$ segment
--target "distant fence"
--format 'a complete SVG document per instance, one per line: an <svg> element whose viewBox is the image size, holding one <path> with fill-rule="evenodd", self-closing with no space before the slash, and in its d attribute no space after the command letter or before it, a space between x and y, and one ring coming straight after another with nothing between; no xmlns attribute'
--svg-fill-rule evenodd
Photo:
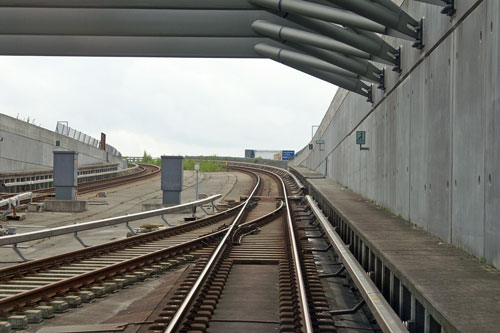
<svg viewBox="0 0 500 333"><path fill-rule="evenodd" d="M99 148L100 146L100 141L86 134L71 128L64 122L58 122L56 128L55 132L62 135L72 138L76 140L94 147ZM105 147L105 151L115 156L122 157L122 155L117 149L110 145L106 144Z"/></svg>
<svg viewBox="0 0 500 333"><path fill-rule="evenodd" d="M143 158L142 156L130 156L128 157L124 157L127 161L132 162L141 162Z"/></svg>

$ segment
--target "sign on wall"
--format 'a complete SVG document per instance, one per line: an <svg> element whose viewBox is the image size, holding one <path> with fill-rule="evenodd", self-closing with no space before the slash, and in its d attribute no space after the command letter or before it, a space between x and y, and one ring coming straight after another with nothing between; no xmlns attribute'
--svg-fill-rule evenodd
<svg viewBox="0 0 500 333"><path fill-rule="evenodd" d="M356 144L362 145L365 144L366 138L366 136L365 131L356 131Z"/></svg>
<svg viewBox="0 0 500 333"><path fill-rule="evenodd" d="M294 158L294 154L295 154L294 150L283 150L282 153L282 160L292 160Z"/></svg>

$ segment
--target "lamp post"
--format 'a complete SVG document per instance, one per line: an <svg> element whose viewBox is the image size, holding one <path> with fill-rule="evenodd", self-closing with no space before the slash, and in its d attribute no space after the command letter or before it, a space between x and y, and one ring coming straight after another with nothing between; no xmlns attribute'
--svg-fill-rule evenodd
<svg viewBox="0 0 500 333"><path fill-rule="evenodd" d="M313 139L314 135L314 130L315 126L317 128L319 128L319 125L312 125L311 130L311 136Z"/></svg>
<svg viewBox="0 0 500 333"><path fill-rule="evenodd" d="M195 164L194 169L195 167L196 177L196 192L195 196L196 194L195 200L198 200L199 192L198 193L199 188L198 187L199 183L198 179L199 181L198 175L199 177L199 172L200 166L199 164Z"/></svg>

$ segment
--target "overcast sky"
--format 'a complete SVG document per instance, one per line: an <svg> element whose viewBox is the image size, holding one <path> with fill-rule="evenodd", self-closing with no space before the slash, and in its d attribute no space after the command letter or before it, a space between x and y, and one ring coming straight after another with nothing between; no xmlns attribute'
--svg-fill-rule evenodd
<svg viewBox="0 0 500 333"><path fill-rule="evenodd" d="M244 149L280 150L285 149L299 150L304 147L311 138L311 126L319 124L335 93L337 87L269 60L223 59L125 58L5 57L0 57L0 112L14 117L35 119L37 125L54 130L58 120L69 121L69 126L97 138L101 132L107 133L107 142L114 146L126 156L139 156L146 150L154 156L166 155L219 155L244 156Z"/></svg>

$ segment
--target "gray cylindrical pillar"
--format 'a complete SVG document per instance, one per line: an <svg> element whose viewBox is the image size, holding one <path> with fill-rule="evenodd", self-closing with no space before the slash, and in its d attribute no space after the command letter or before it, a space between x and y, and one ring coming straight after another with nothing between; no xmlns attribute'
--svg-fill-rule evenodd
<svg viewBox="0 0 500 333"><path fill-rule="evenodd" d="M78 153L73 151L54 151L53 170L53 182L55 189L55 200L76 200L77 175L78 169Z"/></svg>
<svg viewBox="0 0 500 333"><path fill-rule="evenodd" d="M161 164L162 168L161 173L161 188L163 192L163 204L181 204L181 192L183 188L183 156L161 156Z"/></svg>

